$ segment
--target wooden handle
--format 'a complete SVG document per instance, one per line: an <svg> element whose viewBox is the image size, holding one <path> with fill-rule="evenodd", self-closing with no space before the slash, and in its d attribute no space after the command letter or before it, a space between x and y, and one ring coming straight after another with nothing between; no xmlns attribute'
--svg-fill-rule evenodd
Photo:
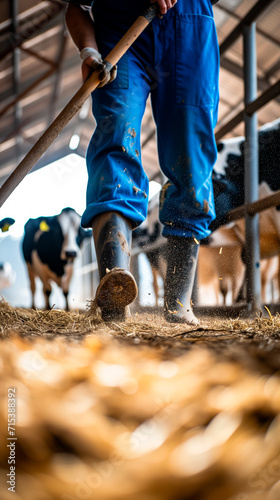
<svg viewBox="0 0 280 500"><path fill-rule="evenodd" d="M81 87L48 128L4 183L0 189L0 208L13 191L34 166L48 148L63 129L80 109L85 101L100 83L98 72L94 72ZM154 18L157 14L158 10L157 4L153 4L140 16L112 50L106 58L107 62L114 66L126 52L137 38Z"/></svg>

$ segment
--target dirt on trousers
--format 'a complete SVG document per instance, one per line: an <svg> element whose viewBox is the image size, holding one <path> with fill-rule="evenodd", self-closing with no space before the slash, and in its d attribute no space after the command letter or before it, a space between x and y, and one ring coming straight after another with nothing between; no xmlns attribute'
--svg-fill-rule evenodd
<svg viewBox="0 0 280 500"><path fill-rule="evenodd" d="M279 500L280 491L280 317L257 318L253 321L237 320L206 320L198 328L166 323L164 319L151 314L135 315L124 323L104 323L90 304L85 312L43 311L14 308L1 301L0 306L0 393L0 498L20 500L170 500ZM8 412L8 395L15 394L15 408ZM15 493L8 490L10 477L15 477ZM15 412L17 423L8 425L8 415ZM8 476L11 460L15 461L15 476Z"/></svg>

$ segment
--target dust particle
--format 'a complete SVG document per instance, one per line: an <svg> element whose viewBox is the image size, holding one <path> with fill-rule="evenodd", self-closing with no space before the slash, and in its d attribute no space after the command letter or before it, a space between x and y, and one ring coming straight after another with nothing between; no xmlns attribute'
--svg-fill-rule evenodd
<svg viewBox="0 0 280 500"><path fill-rule="evenodd" d="M128 132L133 138L136 137L136 132L134 128L131 129L130 127L128 130Z"/></svg>
<svg viewBox="0 0 280 500"><path fill-rule="evenodd" d="M206 200L204 200L203 203L203 209L206 214L209 213L210 208L209 207L209 202Z"/></svg>

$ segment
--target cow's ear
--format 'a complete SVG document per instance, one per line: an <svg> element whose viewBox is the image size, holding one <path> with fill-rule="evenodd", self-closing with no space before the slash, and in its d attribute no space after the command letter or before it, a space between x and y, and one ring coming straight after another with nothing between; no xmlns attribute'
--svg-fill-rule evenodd
<svg viewBox="0 0 280 500"><path fill-rule="evenodd" d="M87 238L92 237L92 229L86 229L88 230L83 229L80 225L78 233L76 240L78 246L80 247L84 239Z"/></svg>
<svg viewBox="0 0 280 500"><path fill-rule="evenodd" d="M16 221L12 218L8 217L3 219L0 221L0 227L2 232L7 232L9 230L10 226L14 224L15 222Z"/></svg>

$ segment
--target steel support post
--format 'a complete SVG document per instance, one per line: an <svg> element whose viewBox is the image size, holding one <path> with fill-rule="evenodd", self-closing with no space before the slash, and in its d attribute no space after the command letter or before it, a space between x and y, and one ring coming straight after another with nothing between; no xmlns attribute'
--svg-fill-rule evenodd
<svg viewBox="0 0 280 500"><path fill-rule="evenodd" d="M259 215L250 216L247 213L245 217L246 227L246 246L245 250L246 262L246 281L248 312L253 313L257 312L261 306L261 288L260 265L259 221ZM258 131L257 112L250 115L244 113L245 124L244 165L245 171L245 203L250 203L258 199L259 174L258 149ZM257 72L256 49L256 25L253 23L247 26L245 24L243 29L244 41L244 74L245 96L245 106L256 99L257 93Z"/></svg>
<svg viewBox="0 0 280 500"><path fill-rule="evenodd" d="M140 302L140 288L141 284L140 282L139 263L139 254L137 254L131 257L130 270L132 273L138 285L138 293L136 298L132 305L130 307L134 310L141 305Z"/></svg>

